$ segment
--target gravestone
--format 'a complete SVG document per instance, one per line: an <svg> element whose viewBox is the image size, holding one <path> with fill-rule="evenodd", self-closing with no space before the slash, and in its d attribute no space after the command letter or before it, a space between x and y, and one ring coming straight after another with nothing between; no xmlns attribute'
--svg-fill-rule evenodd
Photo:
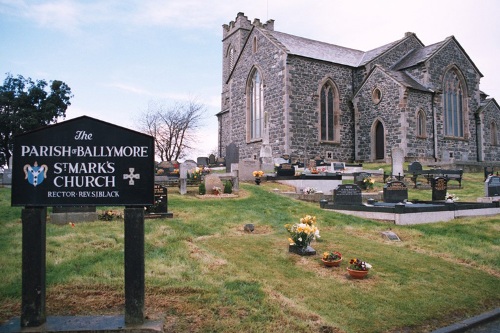
<svg viewBox="0 0 500 333"><path fill-rule="evenodd" d="M439 201L446 200L447 188L447 179L443 177L436 177L431 180L432 194L432 200L435 201Z"/></svg>
<svg viewBox="0 0 500 333"><path fill-rule="evenodd" d="M230 167L232 163L239 163L239 149L234 142L226 146L226 155L225 159L226 167L226 172L230 172Z"/></svg>
<svg viewBox="0 0 500 333"><path fill-rule="evenodd" d="M382 237L390 241L401 241L401 240L397 234L396 234L392 231L384 231L382 232L381 233Z"/></svg>
<svg viewBox="0 0 500 333"><path fill-rule="evenodd" d="M404 174L403 166L404 160L404 151L402 148L396 147L392 149L392 167L391 172L392 176L397 178L400 181Z"/></svg>
<svg viewBox="0 0 500 333"><path fill-rule="evenodd" d="M208 166L209 162L209 159L206 157L198 157L197 160L197 165L200 166Z"/></svg>
<svg viewBox="0 0 500 333"><path fill-rule="evenodd" d="M281 163L277 168L277 176L294 176L295 174L295 167L289 163Z"/></svg>
<svg viewBox="0 0 500 333"><path fill-rule="evenodd" d="M334 205L362 205L362 198L361 189L358 185L354 184L340 184L333 192L333 197Z"/></svg>
<svg viewBox="0 0 500 333"><path fill-rule="evenodd" d="M500 196L500 176L489 176L485 183L485 193L487 197L496 197Z"/></svg>
<svg viewBox="0 0 500 333"><path fill-rule="evenodd" d="M180 164L180 171L179 169L180 177L179 182L180 190L180 194L183 195L187 193L187 179L188 171L190 171L196 168L197 166L196 162L195 162L191 160L184 161L186 162Z"/></svg>
<svg viewBox="0 0 500 333"><path fill-rule="evenodd" d="M152 218L163 217L172 218L173 214L170 212L168 212L168 192L167 187L158 184L154 184L154 206L147 206L145 212L145 218Z"/></svg>
<svg viewBox="0 0 500 333"><path fill-rule="evenodd" d="M411 173L415 171L422 171L423 169L421 162L415 161L408 165L408 171Z"/></svg>
<svg viewBox="0 0 500 333"><path fill-rule="evenodd" d="M217 161L214 154L210 154L208 158L208 165L210 166L214 166L216 165L216 161Z"/></svg>
<svg viewBox="0 0 500 333"><path fill-rule="evenodd" d="M405 183L401 181L390 181L384 185L383 194L384 202L389 203L399 203L404 201L408 199L408 191L407 187Z"/></svg>
<svg viewBox="0 0 500 333"><path fill-rule="evenodd" d="M212 194L214 187L219 187L222 191L224 187L218 175L214 174L209 174L205 176L204 180L207 194Z"/></svg>

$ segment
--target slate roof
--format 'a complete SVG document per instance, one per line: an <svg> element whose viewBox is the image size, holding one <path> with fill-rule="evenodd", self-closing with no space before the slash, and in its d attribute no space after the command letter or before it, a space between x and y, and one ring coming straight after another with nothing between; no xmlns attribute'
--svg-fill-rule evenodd
<svg viewBox="0 0 500 333"><path fill-rule="evenodd" d="M411 67L427 60L445 44L448 40L448 38L445 40L419 49L415 49L412 51L398 63L392 67L393 70L399 70Z"/></svg>
<svg viewBox="0 0 500 333"><path fill-rule="evenodd" d="M365 53L365 52L348 48L313 40L276 31L260 30L264 33L271 37L276 42L285 48L286 52L290 54L321 60L354 67L358 66Z"/></svg>
<svg viewBox="0 0 500 333"><path fill-rule="evenodd" d="M428 88L422 85L416 81L408 75L406 73L398 71L388 70L387 73L399 82L405 86L411 88L418 90L431 92L431 90Z"/></svg>

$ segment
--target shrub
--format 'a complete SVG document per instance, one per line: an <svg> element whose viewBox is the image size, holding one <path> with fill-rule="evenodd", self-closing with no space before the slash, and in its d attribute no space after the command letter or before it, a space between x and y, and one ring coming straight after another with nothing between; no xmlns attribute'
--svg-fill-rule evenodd
<svg viewBox="0 0 500 333"><path fill-rule="evenodd" d="M224 185L224 189L223 193L231 194L232 192L232 183L230 181L226 181Z"/></svg>
<svg viewBox="0 0 500 333"><path fill-rule="evenodd" d="M202 182L201 184L200 182L199 189L199 194L201 195L205 195L206 193L206 188L204 182Z"/></svg>

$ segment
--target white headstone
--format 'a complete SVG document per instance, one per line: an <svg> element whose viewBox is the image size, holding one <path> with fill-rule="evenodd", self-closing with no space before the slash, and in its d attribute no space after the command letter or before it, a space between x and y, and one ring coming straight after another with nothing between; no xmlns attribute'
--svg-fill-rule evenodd
<svg viewBox="0 0 500 333"><path fill-rule="evenodd" d="M401 148L397 147L392 149L392 176L396 177L405 175L404 174L403 166L404 160L404 150Z"/></svg>

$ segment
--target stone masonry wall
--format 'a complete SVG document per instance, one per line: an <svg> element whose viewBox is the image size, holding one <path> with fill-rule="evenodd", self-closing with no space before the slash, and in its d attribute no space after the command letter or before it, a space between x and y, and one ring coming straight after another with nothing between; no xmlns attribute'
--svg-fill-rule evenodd
<svg viewBox="0 0 500 333"><path fill-rule="evenodd" d="M481 119L483 131L483 135L482 139L483 145L483 160L488 162L495 161L500 161L500 109L498 109L494 103L489 103L487 107L482 110ZM495 121L497 133L492 135L496 135L497 141L497 145L492 145L491 123Z"/></svg>
<svg viewBox="0 0 500 333"><path fill-rule="evenodd" d="M290 81L289 107L290 121L289 133L290 137L290 153L297 155L305 160L319 156L325 157L328 151L333 152L332 159L340 161L353 161L353 111L349 102L352 98L352 69L348 67L299 57L289 56L288 62ZM332 80L337 88L339 99L340 119L339 123L340 137L339 142L332 143L320 142L319 133L320 103L319 92L326 79Z"/></svg>
<svg viewBox="0 0 500 333"><path fill-rule="evenodd" d="M401 86L391 79L380 69L376 69L358 92L354 101L354 105L356 112L356 160L363 161L371 161L375 159L374 152L374 136L372 130L374 123L377 119L381 121L384 127L385 145L385 160L389 161L390 153L392 148L399 147L405 149L403 141L407 139L405 132L408 126L405 119L405 105L400 105ZM372 99L372 91L376 88L380 89L382 93L382 97L379 103L376 105Z"/></svg>

